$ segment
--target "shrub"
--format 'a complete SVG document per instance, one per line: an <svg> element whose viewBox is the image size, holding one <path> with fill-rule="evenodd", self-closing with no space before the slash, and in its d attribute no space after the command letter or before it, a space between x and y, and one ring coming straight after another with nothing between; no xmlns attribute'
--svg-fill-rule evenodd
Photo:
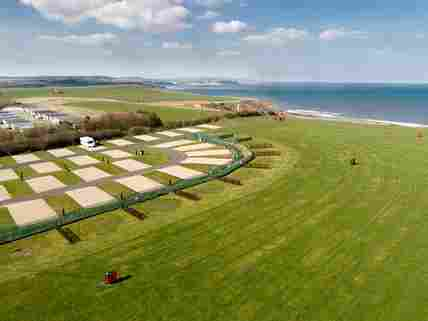
<svg viewBox="0 0 428 321"><path fill-rule="evenodd" d="M0 155L2 156L15 154L22 153L29 150L29 146L28 141L11 141L0 144Z"/></svg>
<svg viewBox="0 0 428 321"><path fill-rule="evenodd" d="M107 129L105 130L91 131L87 132L83 132L79 133L78 138L86 136L88 136L92 137L97 140L104 140L124 136L124 134L121 130L117 129Z"/></svg>
<svg viewBox="0 0 428 321"><path fill-rule="evenodd" d="M139 135L146 134L150 132L150 128L139 126L135 126L137 127L132 127L128 130L128 134L131 135Z"/></svg>
<svg viewBox="0 0 428 321"><path fill-rule="evenodd" d="M44 127L35 127L33 128L27 129L23 131L23 135L26 137L31 139L45 137L48 133L49 132L48 128Z"/></svg>
<svg viewBox="0 0 428 321"><path fill-rule="evenodd" d="M88 131L92 131L108 129L118 129L122 131L126 131L133 127L143 127L158 128L163 125L161 120L156 113L148 113L140 111L135 113L122 112L112 113L105 114L101 116L92 118L87 117L81 121L80 126L83 130Z"/></svg>
<svg viewBox="0 0 428 321"><path fill-rule="evenodd" d="M56 132L48 136L48 140L47 145L51 148L59 148L64 147L75 144L76 143L78 139L78 135L75 131L65 130L63 131Z"/></svg>
<svg viewBox="0 0 428 321"><path fill-rule="evenodd" d="M4 142L11 141L15 139L15 136L13 132L9 130L1 129L0 130L0 142Z"/></svg>

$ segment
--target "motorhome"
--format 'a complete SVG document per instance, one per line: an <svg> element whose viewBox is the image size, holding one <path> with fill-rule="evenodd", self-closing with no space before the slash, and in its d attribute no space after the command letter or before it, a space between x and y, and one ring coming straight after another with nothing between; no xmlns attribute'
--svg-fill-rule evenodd
<svg viewBox="0 0 428 321"><path fill-rule="evenodd" d="M87 136L80 138L80 144L84 147L88 148L92 148L96 147L96 142L94 138Z"/></svg>

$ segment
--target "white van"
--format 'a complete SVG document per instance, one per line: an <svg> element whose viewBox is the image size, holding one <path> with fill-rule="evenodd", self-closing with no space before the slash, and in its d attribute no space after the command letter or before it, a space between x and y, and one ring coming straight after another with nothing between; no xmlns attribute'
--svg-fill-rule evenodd
<svg viewBox="0 0 428 321"><path fill-rule="evenodd" d="M94 138L87 136L80 138L80 144L84 147L88 148L92 148L96 147L96 142Z"/></svg>

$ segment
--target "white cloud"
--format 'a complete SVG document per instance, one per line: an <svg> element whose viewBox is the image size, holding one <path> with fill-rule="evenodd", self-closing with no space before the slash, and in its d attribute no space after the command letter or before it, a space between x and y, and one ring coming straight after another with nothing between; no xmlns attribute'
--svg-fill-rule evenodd
<svg viewBox="0 0 428 321"><path fill-rule="evenodd" d="M241 52L240 51L228 50L224 50L222 51L218 51L216 54L217 56L222 57L227 57L240 56L241 54Z"/></svg>
<svg viewBox="0 0 428 321"><path fill-rule="evenodd" d="M75 0L19 0L24 4L35 8L48 18L62 20L67 23L75 23L88 18L95 18L97 22L115 26L126 29L141 29L147 31L164 32L181 30L190 26L187 22L190 12L184 5L184 0Z"/></svg>
<svg viewBox="0 0 428 321"><path fill-rule="evenodd" d="M172 42L163 42L162 47L164 49L191 49L193 48L192 44L188 43Z"/></svg>
<svg viewBox="0 0 428 321"><path fill-rule="evenodd" d="M218 11L207 10L204 14L197 17L197 19L202 20L208 20L216 18L220 16L220 13L216 12Z"/></svg>
<svg viewBox="0 0 428 321"><path fill-rule="evenodd" d="M256 34L249 35L243 38L243 40L251 44L258 45L283 46L292 41L296 41L306 39L310 34L305 30L298 29L294 28L276 28L264 33Z"/></svg>
<svg viewBox="0 0 428 321"><path fill-rule="evenodd" d="M196 0L196 2L198 5L210 8L216 8L226 5L224 4L230 3L233 1L231 0Z"/></svg>
<svg viewBox="0 0 428 321"><path fill-rule="evenodd" d="M332 41L345 38L358 39L365 39L369 36L366 32L351 30L346 30L342 28L337 28L339 29L327 29L321 32L319 36L320 40L327 41Z"/></svg>
<svg viewBox="0 0 428 321"><path fill-rule="evenodd" d="M214 23L212 27L212 31L215 33L238 33L244 31L248 29L248 25L245 23L238 20L233 20L229 22L218 22Z"/></svg>
<svg viewBox="0 0 428 321"><path fill-rule="evenodd" d="M60 42L77 45L88 46L100 46L109 43L114 43L117 39L117 35L110 33L93 33L95 34L81 35L76 35L74 34L62 36L54 35L43 35L39 36L39 39L43 40Z"/></svg>

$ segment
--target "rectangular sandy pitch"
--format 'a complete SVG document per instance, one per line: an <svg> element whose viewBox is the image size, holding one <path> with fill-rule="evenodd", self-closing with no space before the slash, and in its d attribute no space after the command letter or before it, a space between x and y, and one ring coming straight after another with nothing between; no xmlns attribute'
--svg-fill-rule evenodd
<svg viewBox="0 0 428 321"><path fill-rule="evenodd" d="M79 166L84 166L96 164L100 163L100 161L96 159L86 155L81 155L79 156L75 156L67 158L67 159L71 161L75 164Z"/></svg>
<svg viewBox="0 0 428 321"><path fill-rule="evenodd" d="M191 133L196 133L205 131L203 129L190 127L188 128L181 128L177 130L188 132Z"/></svg>
<svg viewBox="0 0 428 321"><path fill-rule="evenodd" d="M183 179L187 179L205 175L204 173L184 167L183 166L175 165L176 166L171 166L160 169L158 169L158 171L173 176Z"/></svg>
<svg viewBox="0 0 428 321"><path fill-rule="evenodd" d="M134 138L147 142L150 142L155 141L160 139L160 138L148 135L140 135L138 136L134 136Z"/></svg>
<svg viewBox="0 0 428 321"><path fill-rule="evenodd" d="M212 129L213 130L217 129L221 129L222 127L214 125L204 124L196 126L197 127L208 129Z"/></svg>
<svg viewBox="0 0 428 321"><path fill-rule="evenodd" d="M206 158L200 157L195 157L193 158L187 158L186 160L182 161L182 164L195 164L214 165L225 165L231 162L231 160L229 159Z"/></svg>
<svg viewBox="0 0 428 321"><path fill-rule="evenodd" d="M55 177L53 176L41 176L43 177L39 177L31 179L26 180L26 182L31 188L34 192L39 193L40 193L56 189L58 189L66 187L66 185L64 184Z"/></svg>
<svg viewBox="0 0 428 321"><path fill-rule="evenodd" d="M183 140L179 140L155 145L152 147L159 148L170 148L184 145L188 145L193 143L195 142L191 140L181 139Z"/></svg>
<svg viewBox="0 0 428 321"><path fill-rule="evenodd" d="M172 137L170 138L182 136L185 134L179 133L174 132L172 131L164 131L156 133L162 135L169 137Z"/></svg>
<svg viewBox="0 0 428 321"><path fill-rule="evenodd" d="M89 167L81 169L80 169L73 171L73 173L80 177L83 180L87 182L93 181L105 178L112 176L111 175L95 167Z"/></svg>
<svg viewBox="0 0 428 321"><path fill-rule="evenodd" d="M22 164L37 161L41 160L40 159L39 157L33 154L23 154L19 155L12 156L12 157L18 164Z"/></svg>
<svg viewBox="0 0 428 321"><path fill-rule="evenodd" d="M74 200L81 206L86 208L91 207L95 207L95 206L115 200L112 196L97 187L87 187L83 188L74 190L66 192L66 194Z"/></svg>
<svg viewBox="0 0 428 321"><path fill-rule="evenodd" d="M60 171L62 170L58 165L52 162L41 162L43 163L38 163L29 165L33 170L39 174L45 174Z"/></svg>
<svg viewBox="0 0 428 321"><path fill-rule="evenodd" d="M11 169L0 169L0 182L2 182L11 180L15 180L19 178L15 172Z"/></svg>
<svg viewBox="0 0 428 321"><path fill-rule="evenodd" d="M133 190L140 193L145 192L157 190L163 187L163 185L155 181L140 175L137 175L116 180L116 182L117 182Z"/></svg>
<svg viewBox="0 0 428 321"><path fill-rule="evenodd" d="M34 200L16 203L10 204L6 206L15 222L19 226L28 225L36 222L54 218L57 217L56 212L42 199Z"/></svg>
<svg viewBox="0 0 428 321"><path fill-rule="evenodd" d="M199 151L187 152L186 155L190 157L209 156L230 156L231 154L230 150L226 149L218 149L216 150L211 150Z"/></svg>
<svg viewBox="0 0 428 321"><path fill-rule="evenodd" d="M74 152L66 148L58 148L60 149L56 149L48 150L46 151L55 157L64 157L71 156L75 154Z"/></svg>
<svg viewBox="0 0 428 321"><path fill-rule="evenodd" d="M126 146L130 145L135 144L135 143L128 140L122 139L114 139L116 140L111 140L107 141L107 142L117 146Z"/></svg>
<svg viewBox="0 0 428 321"><path fill-rule="evenodd" d="M129 153L118 149L116 150L112 150L101 152L101 154L108 156L115 159L126 158L133 156Z"/></svg>
<svg viewBox="0 0 428 321"><path fill-rule="evenodd" d="M213 148L218 146L213 144L207 143L202 143L200 144L196 144L188 146L184 146L175 148L175 150L183 152L193 151L198 150L203 150Z"/></svg>
<svg viewBox="0 0 428 321"><path fill-rule="evenodd" d="M11 197L9 193L8 192L5 187L0 185L0 202L7 200L9 200Z"/></svg>
<svg viewBox="0 0 428 321"><path fill-rule="evenodd" d="M138 171L146 169L151 168L151 166L136 160L132 159L125 159L127 160L118 161L113 163L113 165L117 166L127 171L131 172Z"/></svg>

